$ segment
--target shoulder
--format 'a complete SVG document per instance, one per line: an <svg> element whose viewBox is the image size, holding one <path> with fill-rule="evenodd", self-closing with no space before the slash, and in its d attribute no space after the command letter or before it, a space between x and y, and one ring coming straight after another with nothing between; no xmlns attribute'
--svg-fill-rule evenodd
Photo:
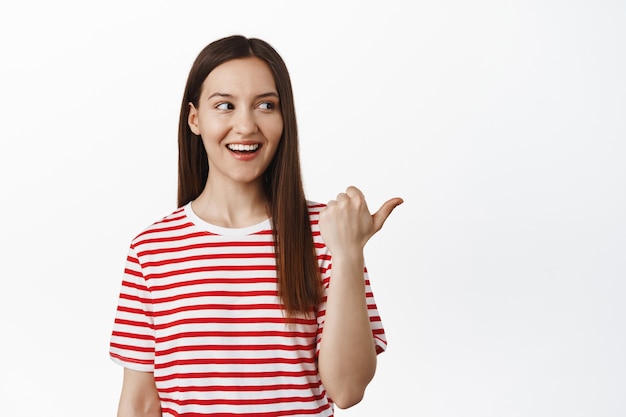
<svg viewBox="0 0 626 417"><path fill-rule="evenodd" d="M153 236L156 234L161 234L165 232L170 232L175 230L179 230L188 226L190 222L186 214L186 206L182 206L148 225L135 236L132 241L134 245L144 240L149 236Z"/></svg>

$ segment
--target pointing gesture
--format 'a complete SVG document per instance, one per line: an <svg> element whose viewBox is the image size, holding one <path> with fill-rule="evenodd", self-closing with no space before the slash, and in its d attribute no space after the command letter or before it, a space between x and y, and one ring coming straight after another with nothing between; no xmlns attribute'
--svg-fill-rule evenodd
<svg viewBox="0 0 626 417"><path fill-rule="evenodd" d="M358 188L351 186L346 189L345 193L338 194L335 200L329 201L326 207L320 212L319 219L320 232L326 245L334 256L343 254L355 253L352 251L362 251L368 240L381 229L384 223L395 207L403 203L402 198L393 198L387 201L372 215L369 210L363 194Z"/></svg>

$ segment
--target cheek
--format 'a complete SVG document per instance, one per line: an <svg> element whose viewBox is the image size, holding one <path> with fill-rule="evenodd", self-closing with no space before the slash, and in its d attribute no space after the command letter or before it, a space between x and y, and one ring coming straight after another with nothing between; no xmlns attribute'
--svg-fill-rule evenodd
<svg viewBox="0 0 626 417"><path fill-rule="evenodd" d="M269 139L276 142L277 143L279 141L281 137L283 132L283 127L284 129L282 118L280 118L268 126L267 131L266 129L268 139Z"/></svg>
<svg viewBox="0 0 626 417"><path fill-rule="evenodd" d="M201 134L204 142L217 142L223 139L227 134L229 130L227 125L216 121L211 121L211 122L203 124L201 128Z"/></svg>
<svg viewBox="0 0 626 417"><path fill-rule="evenodd" d="M280 140L282 136L283 131L282 126L281 128L277 128L273 133L273 138L276 143L278 143Z"/></svg>

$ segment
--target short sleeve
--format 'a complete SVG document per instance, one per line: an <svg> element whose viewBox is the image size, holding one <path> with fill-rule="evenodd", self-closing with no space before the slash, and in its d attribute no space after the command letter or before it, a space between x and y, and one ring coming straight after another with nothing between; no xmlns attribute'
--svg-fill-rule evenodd
<svg viewBox="0 0 626 417"><path fill-rule="evenodd" d="M377 354L384 352L387 347L387 341L381 319L370 284L368 272L366 267L364 267L365 294L372 336L374 340ZM321 304L318 309L317 319L318 323L318 328L316 344L316 354L319 354L320 345L323 331L326 308L326 302L329 288L331 284L331 273L332 265L328 265L331 267L322 271L323 289L323 299Z"/></svg>
<svg viewBox="0 0 626 417"><path fill-rule="evenodd" d="M154 356L155 346L154 323L152 311L151 295L146 283L137 255L132 245L129 250L123 276L116 315L110 340L109 354L112 360L122 366L139 371L154 372Z"/></svg>

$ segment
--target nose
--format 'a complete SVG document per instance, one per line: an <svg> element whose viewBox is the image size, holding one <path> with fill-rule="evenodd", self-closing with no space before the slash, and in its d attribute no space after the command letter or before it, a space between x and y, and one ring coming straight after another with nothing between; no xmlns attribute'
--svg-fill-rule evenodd
<svg viewBox="0 0 626 417"><path fill-rule="evenodd" d="M249 135L258 132L258 126L251 110L243 109L236 113L233 122L233 130L237 133L243 135Z"/></svg>

